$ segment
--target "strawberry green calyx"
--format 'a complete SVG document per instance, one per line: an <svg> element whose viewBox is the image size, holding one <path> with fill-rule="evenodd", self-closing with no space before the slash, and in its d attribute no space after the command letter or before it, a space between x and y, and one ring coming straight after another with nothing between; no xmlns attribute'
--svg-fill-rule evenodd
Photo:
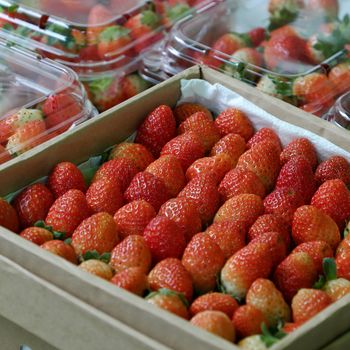
<svg viewBox="0 0 350 350"><path fill-rule="evenodd" d="M111 257L111 253L106 252L102 254L100 254L95 250L91 251L88 251L82 256L81 261L94 260L98 260L106 263L107 265L109 262Z"/></svg>
<svg viewBox="0 0 350 350"><path fill-rule="evenodd" d="M34 227L44 228L45 229L52 233L53 237L57 240L64 240L66 236L66 233L58 231L53 230L52 226L46 225L44 221L42 220L38 220L34 225Z"/></svg>
<svg viewBox="0 0 350 350"><path fill-rule="evenodd" d="M100 33L99 38L101 42L112 42L118 39L129 35L130 31L130 30L126 28L119 25L114 25L105 29Z"/></svg>
<svg viewBox="0 0 350 350"><path fill-rule="evenodd" d="M179 292L174 291L166 288L161 288L157 291L151 292L151 293L147 295L146 300L155 297L156 295L173 296L177 296L182 302L186 307L189 307L189 304L184 294Z"/></svg>
<svg viewBox="0 0 350 350"><path fill-rule="evenodd" d="M326 281L329 281L337 279L337 272L336 264L334 258L324 258L323 261L323 271L326 278Z"/></svg>
<svg viewBox="0 0 350 350"><path fill-rule="evenodd" d="M59 45L69 50L73 50L76 48L76 44L71 32L71 29L60 25L54 24L50 24L46 29L47 32L52 32L61 36L59 37L64 37L64 40L58 39L57 36L48 35L47 38L47 44L51 46L54 46Z"/></svg>
<svg viewBox="0 0 350 350"><path fill-rule="evenodd" d="M186 14L190 9L191 8L187 5L183 4L178 4L171 8L166 12L167 17L172 21L178 20L180 18Z"/></svg>
<svg viewBox="0 0 350 350"><path fill-rule="evenodd" d="M159 17L154 11L150 10L146 10L141 13L141 23L144 25L153 29L157 28L159 25L160 21Z"/></svg>
<svg viewBox="0 0 350 350"><path fill-rule="evenodd" d="M243 305L244 303L245 298L239 297L230 293L228 293L225 287L221 281L220 274L216 275L217 287L220 293L226 294L230 296L236 300L239 305Z"/></svg>
<svg viewBox="0 0 350 350"><path fill-rule="evenodd" d="M113 77L104 77L106 78L96 79L88 83L89 90L98 100L98 97L106 92L113 82L115 78Z"/></svg>
<svg viewBox="0 0 350 350"><path fill-rule="evenodd" d="M268 329L265 323L262 323L261 327L262 333L260 337L262 341L266 346L266 347L270 347L278 342L287 335L282 329L283 325L283 322L279 322L279 324L275 327Z"/></svg>
<svg viewBox="0 0 350 350"><path fill-rule="evenodd" d="M10 6L7 8L7 11L10 13L16 13L19 7L18 5L14 4Z"/></svg>
<svg viewBox="0 0 350 350"><path fill-rule="evenodd" d="M294 1L287 1L282 4L284 5L280 7L275 11L273 13L270 17L270 23L267 30L271 31L289 23L293 22L298 16L299 15L300 7L296 5Z"/></svg>

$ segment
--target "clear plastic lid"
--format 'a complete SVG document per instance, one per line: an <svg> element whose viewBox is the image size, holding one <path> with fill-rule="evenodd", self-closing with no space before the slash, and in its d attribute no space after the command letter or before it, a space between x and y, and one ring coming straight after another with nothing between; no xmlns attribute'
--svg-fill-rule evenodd
<svg viewBox="0 0 350 350"><path fill-rule="evenodd" d="M325 1L321 0L240 0L234 1L211 2L203 9L187 17L175 25L166 42L145 57L142 75L152 80L175 74L191 65L202 63L256 86L262 91L285 100L306 110L321 116L333 105L335 98L350 89L350 67L348 50L350 42L350 1L346 0Z"/></svg>
<svg viewBox="0 0 350 350"><path fill-rule="evenodd" d="M95 110L87 99L84 90L79 82L76 74L71 70L48 59L44 59L39 55L11 46L0 40L0 164L61 133L95 114Z"/></svg>
<svg viewBox="0 0 350 350"><path fill-rule="evenodd" d="M329 112L325 114L324 119L325 119L343 128L350 130L350 92L348 92L338 98L334 105L330 110Z"/></svg>

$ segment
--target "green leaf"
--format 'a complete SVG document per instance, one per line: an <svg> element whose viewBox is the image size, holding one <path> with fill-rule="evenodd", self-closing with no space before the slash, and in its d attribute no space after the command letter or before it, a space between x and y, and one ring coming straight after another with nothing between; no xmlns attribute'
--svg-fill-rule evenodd
<svg viewBox="0 0 350 350"><path fill-rule="evenodd" d="M157 28L159 24L160 20L158 15L153 11L149 10L146 10L142 12L141 23L153 29Z"/></svg>
<svg viewBox="0 0 350 350"><path fill-rule="evenodd" d="M7 8L7 10L9 13L13 13L17 12L17 11L19 7L17 4L14 4L12 5Z"/></svg>
<svg viewBox="0 0 350 350"><path fill-rule="evenodd" d="M260 335L261 339L266 346L270 347L278 342L287 335L282 329L283 327L283 322L279 320L277 327L271 327L269 330L264 322L261 325L262 334Z"/></svg>
<svg viewBox="0 0 350 350"><path fill-rule="evenodd" d="M103 253L99 258L99 260L106 263L107 265L110 261L111 257L111 253L105 252L107 253Z"/></svg>
<svg viewBox="0 0 350 350"><path fill-rule="evenodd" d="M323 271L327 281L329 281L337 279L337 275L336 270L337 270L336 265L334 258L324 258L323 261L322 265L323 267Z"/></svg>
<svg viewBox="0 0 350 350"><path fill-rule="evenodd" d="M268 30L271 31L289 23L293 22L298 16L300 11L296 8L290 8L286 6L287 7L282 7L280 10L276 11L272 14L270 18L270 22L268 26Z"/></svg>
<svg viewBox="0 0 350 350"><path fill-rule="evenodd" d="M85 182L85 183L88 187L90 185L93 178L95 174L99 167L95 167L83 169L81 171L83 175Z"/></svg>
<svg viewBox="0 0 350 350"><path fill-rule="evenodd" d="M61 240L65 240L66 234L66 233L58 231L52 231L52 232L54 239Z"/></svg>
<svg viewBox="0 0 350 350"><path fill-rule="evenodd" d="M34 223L34 225L35 227L44 228L50 231L52 230L52 227L51 226L47 226L43 220L40 220Z"/></svg>
<svg viewBox="0 0 350 350"><path fill-rule="evenodd" d="M99 35L99 37L100 41L109 43L114 41L122 37L128 36L130 32L130 30L122 26L118 25L114 25L108 27L102 31Z"/></svg>
<svg viewBox="0 0 350 350"><path fill-rule="evenodd" d="M64 240L64 243L68 245L71 245L72 241L72 239L70 238L68 238Z"/></svg>
<svg viewBox="0 0 350 350"><path fill-rule="evenodd" d="M166 12L167 17L172 21L174 21L178 20L186 14L190 9L191 8L187 5L183 4L178 4L174 6Z"/></svg>
<svg viewBox="0 0 350 350"><path fill-rule="evenodd" d="M100 254L95 250L91 250L93 251L87 251L83 256L83 260L85 261L93 259L99 260L100 256Z"/></svg>
<svg viewBox="0 0 350 350"><path fill-rule="evenodd" d="M325 283L326 283L326 279L325 279L324 275L319 275L319 279L314 283L313 288L316 289L322 289Z"/></svg>

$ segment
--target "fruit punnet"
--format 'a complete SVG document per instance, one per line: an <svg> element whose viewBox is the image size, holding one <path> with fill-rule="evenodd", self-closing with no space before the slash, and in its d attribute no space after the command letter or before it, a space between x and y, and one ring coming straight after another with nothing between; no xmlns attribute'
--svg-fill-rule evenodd
<svg viewBox="0 0 350 350"><path fill-rule="evenodd" d="M221 113L219 122L213 121L211 112L201 105L183 105L173 109L163 104L150 113L137 131L137 143L125 142L115 145L89 177L93 181L84 178L86 171L69 162L58 163L48 176L47 182L30 185L16 196L11 204L0 199L0 224L31 242L79 266L83 270L110 281L114 285L146 298L148 302L175 314L208 331L240 344L265 343L291 332L333 302L350 293L350 234L342 239L340 232L346 225L345 234L350 230L350 193L347 187L349 163L345 158L334 156L319 163L315 147L306 138L298 138L283 146L274 130L267 128L254 131L248 116L233 108ZM205 139L219 125L220 138L204 145L202 141L203 125L201 119L208 128Z"/></svg>

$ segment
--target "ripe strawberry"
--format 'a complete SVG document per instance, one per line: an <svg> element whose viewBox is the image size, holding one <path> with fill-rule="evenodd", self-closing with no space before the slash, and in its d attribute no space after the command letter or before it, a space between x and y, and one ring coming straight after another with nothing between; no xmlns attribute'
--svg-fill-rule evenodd
<svg viewBox="0 0 350 350"><path fill-rule="evenodd" d="M259 278L252 284L248 291L246 298L246 303L253 306L262 312L267 319L270 326L277 326L278 322L282 321L285 322L291 320L291 311L288 305L284 299L281 293L271 281L263 278Z"/></svg>
<svg viewBox="0 0 350 350"><path fill-rule="evenodd" d="M197 112L203 112L207 115L208 119L214 120L211 112L204 106L200 104L187 102L180 104L173 110L173 112L176 120L178 125L179 125L192 115Z"/></svg>
<svg viewBox="0 0 350 350"><path fill-rule="evenodd" d="M280 12L284 10L299 9L304 7L304 0L270 0L269 2L268 9L271 14L272 14L278 11Z"/></svg>
<svg viewBox="0 0 350 350"><path fill-rule="evenodd" d="M187 308L188 303L186 299L183 295L171 290L165 288L161 288L161 289L148 295L146 298L146 301L156 306L174 314L182 318L187 319L189 318L189 314Z"/></svg>
<svg viewBox="0 0 350 350"><path fill-rule="evenodd" d="M145 171L152 174L158 178L163 181L168 193L169 193L170 197L176 197L180 191L185 187L186 181L185 177L180 161L173 155L163 155L153 162L147 167Z"/></svg>
<svg viewBox="0 0 350 350"><path fill-rule="evenodd" d="M41 245L48 241L53 240L53 235L49 230L39 227L29 227L25 229L20 233L21 237L28 240L37 245Z"/></svg>
<svg viewBox="0 0 350 350"><path fill-rule="evenodd" d="M222 136L224 136L228 134L233 133L237 134L241 136L247 141L253 136L254 130L252 125L245 113L237 109L233 108L229 108L221 112L215 120L215 124L219 130Z"/></svg>
<svg viewBox="0 0 350 350"><path fill-rule="evenodd" d="M308 5L308 6L311 11L320 12L326 17L331 17L335 18L338 16L339 8L339 4L338 0L309 0Z"/></svg>
<svg viewBox="0 0 350 350"><path fill-rule="evenodd" d="M237 224L232 221L215 222L205 230L204 233L208 234L222 250L226 259L227 259L239 250L245 246L245 231L241 225Z"/></svg>
<svg viewBox="0 0 350 350"><path fill-rule="evenodd" d="M74 264L78 263L77 262L77 259L76 254L72 246L69 244L61 240L51 240L42 244L40 247L50 252L67 260Z"/></svg>
<svg viewBox="0 0 350 350"><path fill-rule="evenodd" d="M132 180L129 186L124 194L124 199L128 202L139 200L144 200L152 205L156 212L158 211L162 204L168 201L169 195L165 186L164 182L154 175L147 172L139 172Z"/></svg>
<svg viewBox="0 0 350 350"><path fill-rule="evenodd" d="M113 276L113 271L111 267L106 263L100 260L95 259L91 259L80 263L79 268L89 273L109 281Z"/></svg>
<svg viewBox="0 0 350 350"><path fill-rule="evenodd" d="M232 33L228 33L221 36L213 43L212 48L213 50L227 55L231 55L237 50L243 47L247 46L247 45L243 38L238 35L239 34Z"/></svg>
<svg viewBox="0 0 350 350"><path fill-rule="evenodd" d="M198 175L186 185L184 189L179 193L178 197L187 199L192 200L195 205L203 223L210 222L214 216L219 206L220 201L220 197L218 191L215 179L211 174L203 173Z"/></svg>
<svg viewBox="0 0 350 350"><path fill-rule="evenodd" d="M267 141L274 143L281 153L282 149L281 142L278 136L273 129L269 128L263 128L258 131L251 137L247 143L247 148L251 148L254 145L260 142Z"/></svg>
<svg viewBox="0 0 350 350"><path fill-rule="evenodd" d="M231 133L221 138L213 147L210 154L212 156L224 153L230 156L231 160L231 165L233 169L236 165L240 156L243 154L246 148L246 144L245 141L240 135Z"/></svg>
<svg viewBox="0 0 350 350"><path fill-rule="evenodd" d="M344 158L340 156L333 156L328 159L320 163L315 172L315 177L319 184L320 184L328 180L338 179L342 180L348 187L350 184L350 165L348 161Z"/></svg>
<svg viewBox="0 0 350 350"><path fill-rule="evenodd" d="M258 217L264 213L263 201L259 196L252 194L241 194L231 198L224 203L217 212L214 219L214 222L230 221L244 225L248 229L255 221Z"/></svg>
<svg viewBox="0 0 350 350"><path fill-rule="evenodd" d="M201 219L198 212L195 204L192 200L185 198L173 198L163 204L159 211L158 215L165 216L173 221L183 230L185 234L185 238L186 242L189 242L193 236L195 234L201 231L202 226Z"/></svg>
<svg viewBox="0 0 350 350"><path fill-rule="evenodd" d="M162 288L166 288L183 294L189 303L192 299L193 291L193 286L192 279L189 273L182 264L180 260L175 258L168 258L159 262L150 272L148 276L148 280L149 286L151 290L156 291Z"/></svg>
<svg viewBox="0 0 350 350"><path fill-rule="evenodd" d="M143 237L138 235L129 235L125 239L115 246L111 253L110 265L117 273L128 268L133 267L139 267L144 273L148 273L151 265L151 253Z"/></svg>
<svg viewBox="0 0 350 350"><path fill-rule="evenodd" d="M91 8L88 18L87 35L88 44L92 45L97 44L99 34L107 27L109 22L113 19L113 15L108 8L101 4L97 4ZM100 26L97 25L102 23L106 23L106 25Z"/></svg>
<svg viewBox="0 0 350 350"><path fill-rule="evenodd" d="M293 158L297 156L302 156L308 160L312 168L315 169L317 166L317 156L315 148L309 140L304 138L296 138L285 147L280 155L281 164L283 165Z"/></svg>
<svg viewBox="0 0 350 350"><path fill-rule="evenodd" d="M118 235L123 239L131 235L142 235L145 228L152 219L157 215L152 205L147 202L143 200L135 200L125 205L116 212L114 216L114 219L117 227Z"/></svg>
<svg viewBox="0 0 350 350"><path fill-rule="evenodd" d="M147 276L141 268L137 267L130 267L114 275L110 282L119 287L137 295L142 296L148 287L147 282Z"/></svg>
<svg viewBox="0 0 350 350"><path fill-rule="evenodd" d="M272 260L269 247L266 243L254 242L244 247L229 258L221 271L220 279L222 287L226 293L238 298L244 298L248 290L254 281L258 278L267 278L271 272L272 268Z"/></svg>
<svg viewBox="0 0 350 350"><path fill-rule="evenodd" d="M303 199L298 193L291 189L281 188L282 189L277 189L269 194L264 200L265 213L270 214L274 214L280 216L285 224L289 226L288 227L292 225L293 216L298 207L302 206L304 203Z"/></svg>
<svg viewBox="0 0 350 350"><path fill-rule="evenodd" d="M191 315L193 316L199 313L204 311L211 310L220 311L224 313L231 319L234 313L235 313L239 306L236 300L232 297L230 295L216 292L211 292L198 297L191 305L190 310Z"/></svg>
<svg viewBox="0 0 350 350"><path fill-rule="evenodd" d="M72 189L67 192L63 195L57 199L55 201L50 208L45 220L46 224L50 226L57 231L64 232L66 235L66 237L70 237L73 232L84 219L88 218L90 214L90 210L86 201L85 195L79 190Z"/></svg>
<svg viewBox="0 0 350 350"><path fill-rule="evenodd" d="M182 264L190 274L192 278L195 290L199 293L203 293L214 290L216 285L216 276L223 266L225 261L224 254L220 248L209 235L202 233L197 233L188 244L183 254L182 260Z"/></svg>
<svg viewBox="0 0 350 350"><path fill-rule="evenodd" d="M235 333L235 329L231 321L226 314L220 311L208 310L207 311L203 311L195 315L190 321L194 326L201 328L209 332L227 340L234 343L236 337Z"/></svg>
<svg viewBox="0 0 350 350"><path fill-rule="evenodd" d="M331 217L324 213L316 207L311 205L306 205L301 207L300 207L295 211L292 226L292 236L294 241L298 244L311 241L322 241L327 242L331 246L334 251L340 242L341 238L338 227Z"/></svg>
<svg viewBox="0 0 350 350"><path fill-rule="evenodd" d="M306 253L302 252L298 252L289 255L286 259L281 262L275 271L274 276L274 281L277 287L282 293L287 302L291 302L292 299L299 289L304 288L311 288L315 282L317 278L317 270L312 258Z"/></svg>
<svg viewBox="0 0 350 350"><path fill-rule="evenodd" d="M105 212L101 212L93 215L81 222L81 223L75 230L72 236L72 245L78 255L84 255L86 252L96 250L100 254L111 251L116 244L118 243L119 239L115 223L112 216Z"/></svg>
<svg viewBox="0 0 350 350"><path fill-rule="evenodd" d="M255 47L259 46L264 40L266 35L266 29L262 27L257 27L251 30L247 33L252 44Z"/></svg>
<svg viewBox="0 0 350 350"><path fill-rule="evenodd" d="M350 247L349 243L347 239L344 239L340 244L337 250L336 254L337 276L341 278L346 278L344 279L350 280Z"/></svg>
<svg viewBox="0 0 350 350"><path fill-rule="evenodd" d="M337 224L340 230L343 230L350 217L350 193L343 181L338 179L328 180L321 185L316 192L312 198L311 204L330 216Z"/></svg>
<svg viewBox="0 0 350 350"><path fill-rule="evenodd" d="M313 317L318 313L328 306L333 302L328 295L324 291L314 289L302 288L298 292L293 298L291 306L293 314L293 322L305 322Z"/></svg>
<svg viewBox="0 0 350 350"><path fill-rule="evenodd" d="M109 160L121 158L129 159L137 169L139 171L144 171L148 165L154 161L154 157L152 155L147 149L147 148L140 144L135 143L123 142L124 143L117 144L111 151L109 156Z"/></svg>
<svg viewBox="0 0 350 350"><path fill-rule="evenodd" d="M11 155L10 154L6 149L6 148L1 145L0 146L0 164L2 164L12 159Z"/></svg>
<svg viewBox="0 0 350 350"><path fill-rule="evenodd" d="M341 95L344 93L348 91L350 84L350 66L349 62L342 62L333 67L330 71L328 75L328 77L331 83L332 83L336 90L336 95Z"/></svg>
<svg viewBox="0 0 350 350"><path fill-rule="evenodd" d="M92 181L93 182L97 181L105 177L116 182L118 182L122 191L126 190L130 184L131 181L138 172L138 170L132 163L129 159L122 158L113 159L108 161L101 166L96 172Z"/></svg>
<svg viewBox="0 0 350 350"><path fill-rule="evenodd" d="M191 131L197 133L203 143L204 148L206 152L210 151L214 145L220 138L220 133L215 124L209 116L204 112L196 112L189 117L183 122L179 126L178 130L180 134Z"/></svg>
<svg viewBox="0 0 350 350"><path fill-rule="evenodd" d="M197 159L204 157L205 151L202 142L200 138L196 133L192 132L187 132L176 137L170 141L162 148L161 155L171 154L177 157L181 163L184 171L185 172L190 165Z"/></svg>
<svg viewBox="0 0 350 350"><path fill-rule="evenodd" d="M167 218L168 217L158 216L151 220L145 229L143 235L146 243L150 249L152 254L153 262L158 262L166 258L172 257L175 258L180 258L186 246L186 243L183 230L173 221Z"/></svg>
<svg viewBox="0 0 350 350"><path fill-rule="evenodd" d="M265 188L263 184L257 175L253 172L247 169L235 168L227 173L221 182L218 189L220 194L225 201L235 196L242 194L254 194L262 198L266 197L265 196Z"/></svg>
<svg viewBox="0 0 350 350"><path fill-rule="evenodd" d="M160 152L165 144L169 141L176 136L176 123L175 118L169 106L164 105L160 105L149 114L138 129L136 139L134 141L143 145L152 153L154 157L158 157Z"/></svg>
<svg viewBox="0 0 350 350"><path fill-rule="evenodd" d="M124 76L120 82L121 88L125 97L125 99L128 99L146 90L150 87L150 84L142 78L141 78L139 74L135 73ZM135 47L136 51L138 49L146 43L146 41L141 41L143 42L137 43L136 42Z"/></svg>
<svg viewBox="0 0 350 350"><path fill-rule="evenodd" d="M303 323L288 322L286 323L285 323L282 329L283 332L287 334L294 332L294 331L300 327Z"/></svg>
<svg viewBox="0 0 350 350"><path fill-rule="evenodd" d="M49 175L47 185L53 195L57 198L61 196L69 190L72 189L76 189L85 192L86 189L85 182L83 175L76 165L72 163L68 162L62 162L57 164Z"/></svg>

